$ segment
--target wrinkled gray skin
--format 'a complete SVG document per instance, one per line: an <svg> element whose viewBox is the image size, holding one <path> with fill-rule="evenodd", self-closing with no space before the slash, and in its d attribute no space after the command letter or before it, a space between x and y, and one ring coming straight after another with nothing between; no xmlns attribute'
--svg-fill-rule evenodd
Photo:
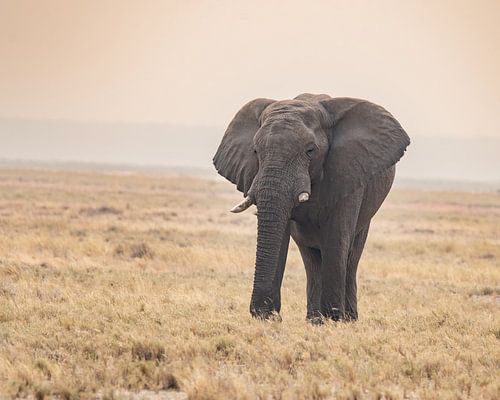
<svg viewBox="0 0 500 400"><path fill-rule="evenodd" d="M336 320L354 320L358 319L356 273L358 264L366 239L371 219L379 208L391 188L395 172L395 164L402 156L410 141L400 124L383 108L364 100L345 98L332 98L326 95L303 94L292 100L277 101L266 99L256 99L243 106L230 124L214 157L214 164L219 173L233 183L258 208L258 233L254 281L250 310L253 317L266 318L279 315L281 304L280 290L287 256L290 234L298 246L305 265L307 278L307 318L314 323L321 323L324 318ZM300 193L310 194L308 201L298 203Z"/></svg>

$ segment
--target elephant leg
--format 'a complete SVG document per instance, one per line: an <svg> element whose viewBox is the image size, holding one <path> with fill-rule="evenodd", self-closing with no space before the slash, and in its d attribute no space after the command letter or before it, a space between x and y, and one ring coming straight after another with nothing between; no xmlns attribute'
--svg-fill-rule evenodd
<svg viewBox="0 0 500 400"><path fill-rule="evenodd" d="M319 249L317 249L305 246L298 246L305 266L307 281L307 314L306 318L313 324L320 324L321 322L321 254Z"/></svg>
<svg viewBox="0 0 500 400"><path fill-rule="evenodd" d="M273 281L273 300L274 310L279 314L281 307L281 288L287 257L289 245L290 237L290 228L288 224L280 247L279 259L275 274Z"/></svg>
<svg viewBox="0 0 500 400"><path fill-rule="evenodd" d="M351 246L354 240L360 208L363 201L363 190L362 188L349 196L339 201L333 210L323 232L323 240L321 248L322 261L321 276L322 281L321 308L322 315L337 321L345 318L345 307L346 291L347 269Z"/></svg>
<svg viewBox="0 0 500 400"><path fill-rule="evenodd" d="M351 320L357 320L358 316L357 309L357 286L356 277L358 264L363 251L369 229L369 222L356 236L351 247L348 259L346 278L345 308L346 319Z"/></svg>
<svg viewBox="0 0 500 400"><path fill-rule="evenodd" d="M321 313L324 317L332 319L336 321L344 319L345 313L345 292L347 262L349 250L349 246L341 241L335 245L329 247L322 251L323 256L321 272L322 287L321 298Z"/></svg>

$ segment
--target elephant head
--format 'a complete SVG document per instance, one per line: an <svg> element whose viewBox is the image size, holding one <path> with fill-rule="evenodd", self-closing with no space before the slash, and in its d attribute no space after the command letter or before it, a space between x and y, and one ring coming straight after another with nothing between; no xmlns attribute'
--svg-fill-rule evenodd
<svg viewBox="0 0 500 400"><path fill-rule="evenodd" d="M213 160L217 171L237 186L244 195L244 200L230 211L241 212L253 204L257 205L258 231L254 282L250 310L253 316L268 317L275 309L273 303L273 284L281 247L294 207L307 207L312 197L321 195L324 202L320 207L327 207L367 182L371 176L393 165L403 154L409 140L399 124L386 110L372 103L362 100L346 98L332 98L326 95L303 94L292 100L277 101L262 98L251 101L242 107L229 125ZM328 181L328 193L324 193L324 181Z"/></svg>

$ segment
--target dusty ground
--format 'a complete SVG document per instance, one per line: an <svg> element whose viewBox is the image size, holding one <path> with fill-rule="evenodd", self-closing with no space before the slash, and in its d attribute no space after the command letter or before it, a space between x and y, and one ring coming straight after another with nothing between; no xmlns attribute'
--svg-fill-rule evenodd
<svg viewBox="0 0 500 400"><path fill-rule="evenodd" d="M248 306L253 270L256 219L251 212L236 216L226 212L240 197L229 183L181 177L16 170L0 170L0 397L60 395L64 398L121 397L113 388L137 393L140 389L184 391L191 399L256 398L271 399L345 398L430 399L499 399L500 391L500 194L441 193L394 190L373 222L366 250L360 264L360 322L313 327L305 322L305 274L295 245L291 247L283 291L283 322L264 323L249 318Z"/></svg>

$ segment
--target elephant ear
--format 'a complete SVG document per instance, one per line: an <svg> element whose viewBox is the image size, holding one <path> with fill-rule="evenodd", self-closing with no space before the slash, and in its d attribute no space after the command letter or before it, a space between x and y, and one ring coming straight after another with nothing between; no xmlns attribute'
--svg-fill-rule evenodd
<svg viewBox="0 0 500 400"><path fill-rule="evenodd" d="M253 140L255 134L260 127L260 116L266 107L275 102L274 100L259 98L248 103L241 108L230 123L226 131L215 155L213 161L215 167L219 174L223 176L236 185L238 190L243 192L246 197L254 178L258 171L258 159L254 151Z"/></svg>
<svg viewBox="0 0 500 400"><path fill-rule="evenodd" d="M335 98L330 100L321 101L322 106L327 110L332 122L330 134L330 149L325 168L325 172L330 180L334 185L334 197L335 201L350 194L360 187L365 185L375 175L393 166L403 155L410 142L409 137L395 118L384 108L364 100L348 98Z"/></svg>

